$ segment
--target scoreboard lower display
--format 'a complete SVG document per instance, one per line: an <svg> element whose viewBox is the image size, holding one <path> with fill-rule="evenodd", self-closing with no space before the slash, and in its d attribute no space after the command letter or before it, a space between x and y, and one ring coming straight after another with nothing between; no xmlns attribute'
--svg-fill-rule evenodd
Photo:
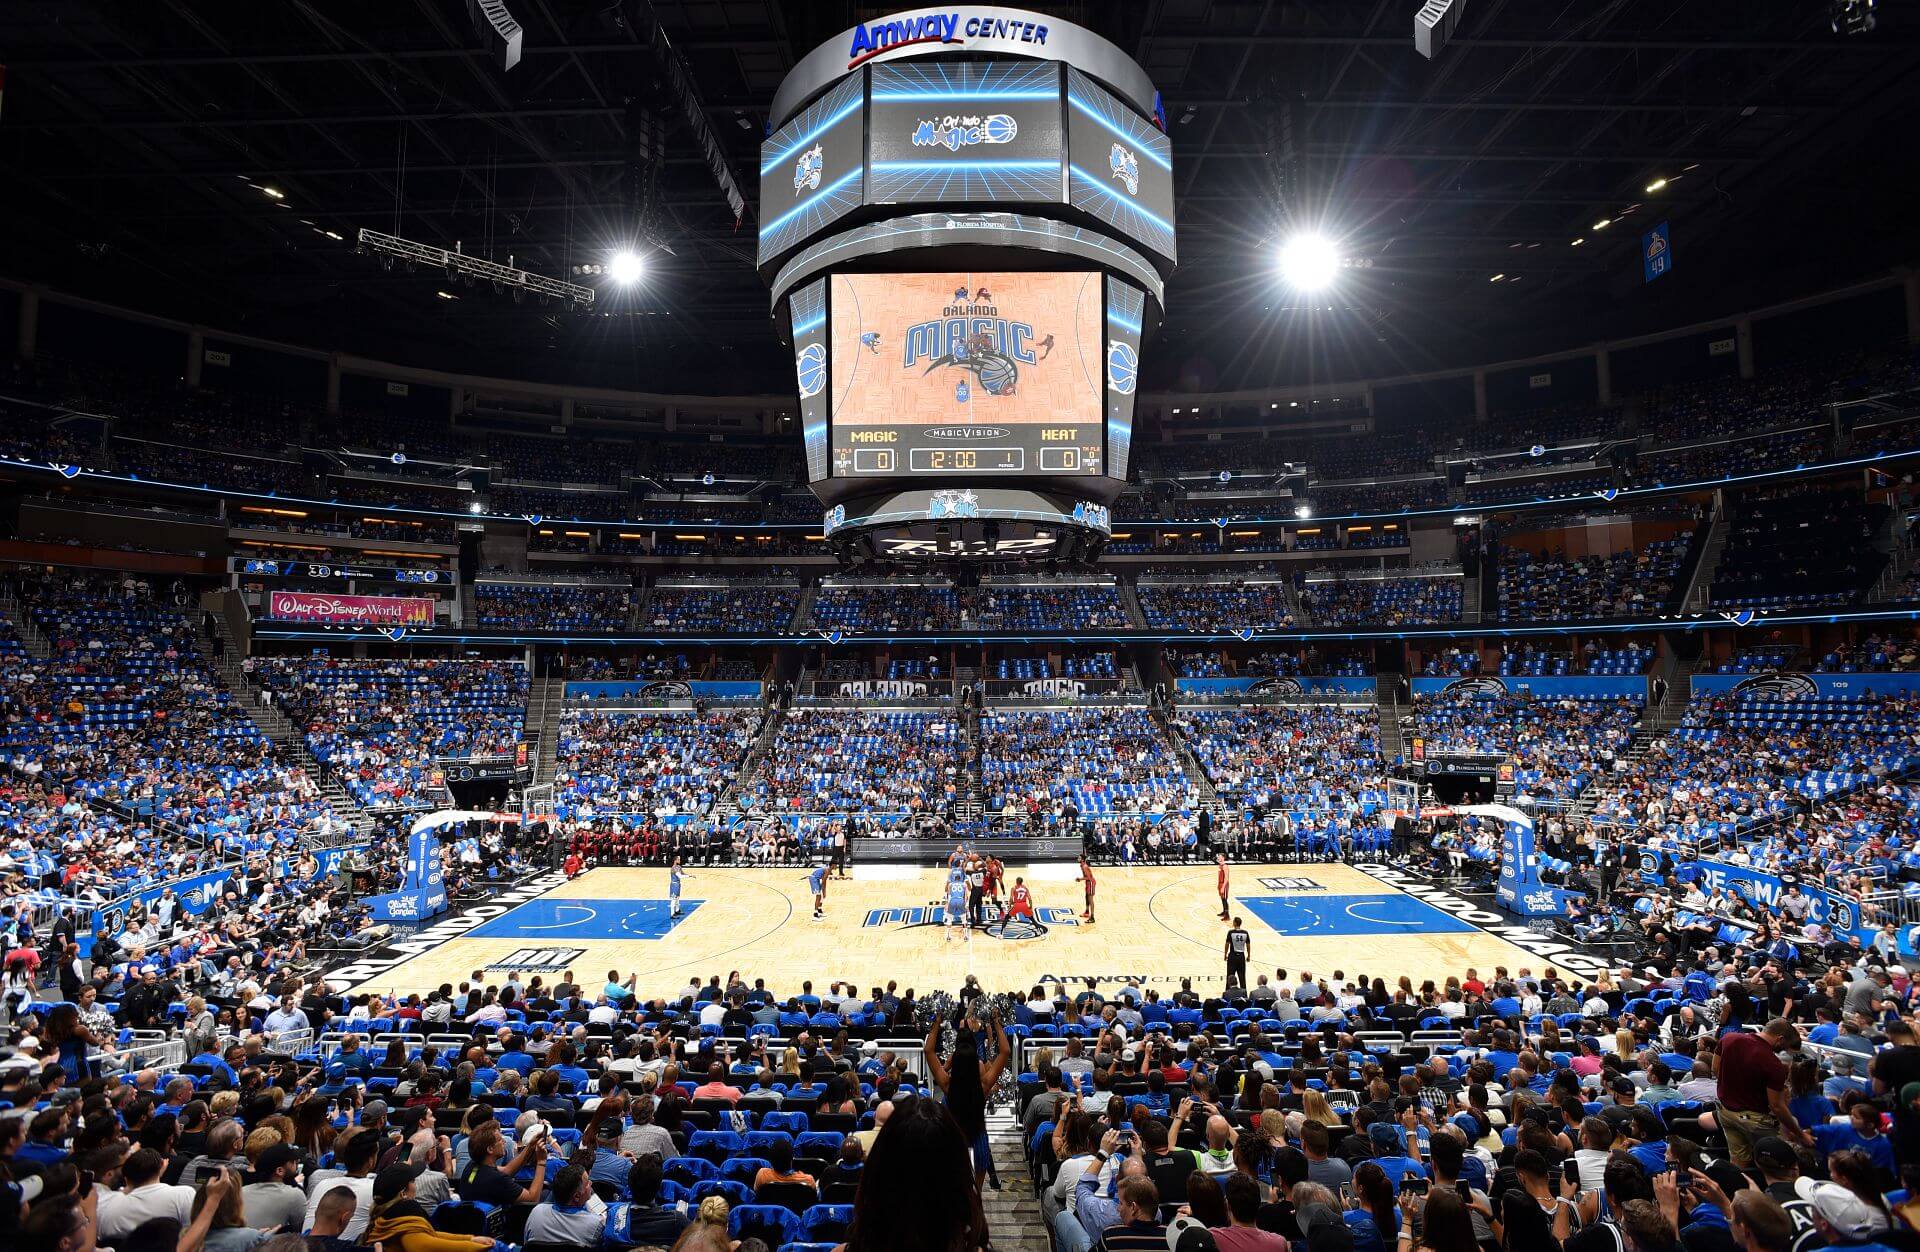
<svg viewBox="0 0 1920 1252"><path fill-rule="evenodd" d="M827 284L830 334L829 438L832 477L845 479L927 476L1098 476L1107 471L1104 420L1107 375L1102 275L1090 272L956 272L924 274L835 274Z"/></svg>

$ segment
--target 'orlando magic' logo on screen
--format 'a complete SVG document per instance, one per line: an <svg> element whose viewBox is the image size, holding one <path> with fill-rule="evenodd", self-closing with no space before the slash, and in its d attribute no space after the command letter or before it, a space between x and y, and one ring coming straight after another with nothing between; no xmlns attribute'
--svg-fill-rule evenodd
<svg viewBox="0 0 1920 1252"><path fill-rule="evenodd" d="M1472 699L1497 699L1505 696L1508 691L1507 685L1499 678L1494 676L1481 676L1458 679L1449 683L1442 689L1439 697L1443 700Z"/></svg>
<svg viewBox="0 0 1920 1252"><path fill-rule="evenodd" d="M818 394L825 385L827 375L825 347L815 342L806 346L796 356L796 366L799 395L801 399L808 399Z"/></svg>
<svg viewBox="0 0 1920 1252"><path fill-rule="evenodd" d="M1117 395L1130 395L1134 393L1137 383L1138 356L1132 345L1122 342L1114 341L1109 343L1107 354L1107 372L1109 387Z"/></svg>
<svg viewBox="0 0 1920 1252"><path fill-rule="evenodd" d="M903 366L910 368L922 360L928 361L922 377L944 367L961 369L990 397L1011 397L1017 392L1020 364L1037 364L1034 326L999 317L990 293L982 288L968 301L964 284L956 288L954 302L943 309L941 317L910 326L905 335ZM955 397L964 402L970 394L966 377L961 378Z"/></svg>
<svg viewBox="0 0 1920 1252"><path fill-rule="evenodd" d="M1136 155L1122 144L1116 142L1111 146L1109 164L1111 177L1121 182L1130 195L1137 196L1139 185L1139 163Z"/></svg>
<svg viewBox="0 0 1920 1252"><path fill-rule="evenodd" d="M911 139L913 144L920 147L943 146L954 152L964 147L982 144L999 145L1010 143L1018 133L1018 122L1006 113L983 117L949 115L942 118L920 120Z"/></svg>
<svg viewBox="0 0 1920 1252"><path fill-rule="evenodd" d="M804 190L817 190L821 183L824 163L822 146L817 143L813 148L801 154L796 163L793 181L796 196Z"/></svg>

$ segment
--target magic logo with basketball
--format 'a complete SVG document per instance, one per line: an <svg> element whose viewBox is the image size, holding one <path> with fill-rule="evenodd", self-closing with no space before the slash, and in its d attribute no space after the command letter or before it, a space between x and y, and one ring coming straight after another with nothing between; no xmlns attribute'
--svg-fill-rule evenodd
<svg viewBox="0 0 1920 1252"><path fill-rule="evenodd" d="M830 287L832 415L834 426L950 426L989 421L997 425L1060 424L1065 443L1083 442L1082 428L1100 423L1105 375L1101 279L1096 273L835 274Z"/></svg>

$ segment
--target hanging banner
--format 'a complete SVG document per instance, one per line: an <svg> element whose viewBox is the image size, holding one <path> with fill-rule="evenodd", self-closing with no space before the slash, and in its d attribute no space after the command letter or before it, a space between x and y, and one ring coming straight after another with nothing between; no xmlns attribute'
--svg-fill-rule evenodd
<svg viewBox="0 0 1920 1252"><path fill-rule="evenodd" d="M381 597L274 590L269 593L269 616L277 619L345 625L400 626L431 626L434 619L434 600L415 597Z"/></svg>
<svg viewBox="0 0 1920 1252"><path fill-rule="evenodd" d="M1643 236L1642 247L1644 281L1649 283L1671 271L1672 265L1672 253L1668 222L1662 221L1655 226Z"/></svg>

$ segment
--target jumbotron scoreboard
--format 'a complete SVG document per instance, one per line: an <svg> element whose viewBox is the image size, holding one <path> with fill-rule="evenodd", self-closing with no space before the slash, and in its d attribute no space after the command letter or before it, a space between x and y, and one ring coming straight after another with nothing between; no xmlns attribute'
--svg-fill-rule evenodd
<svg viewBox="0 0 1920 1252"><path fill-rule="evenodd" d="M759 265L772 290L774 319L792 347L809 480L825 506L827 535L844 554L896 558L1091 557L1109 532L1107 507L1126 482L1142 340L1162 311L1165 282L1175 262L1171 148L1158 98L1144 71L1109 41L1081 27L1027 11L968 7L911 11L857 27L804 57L777 92L761 161Z"/></svg>

